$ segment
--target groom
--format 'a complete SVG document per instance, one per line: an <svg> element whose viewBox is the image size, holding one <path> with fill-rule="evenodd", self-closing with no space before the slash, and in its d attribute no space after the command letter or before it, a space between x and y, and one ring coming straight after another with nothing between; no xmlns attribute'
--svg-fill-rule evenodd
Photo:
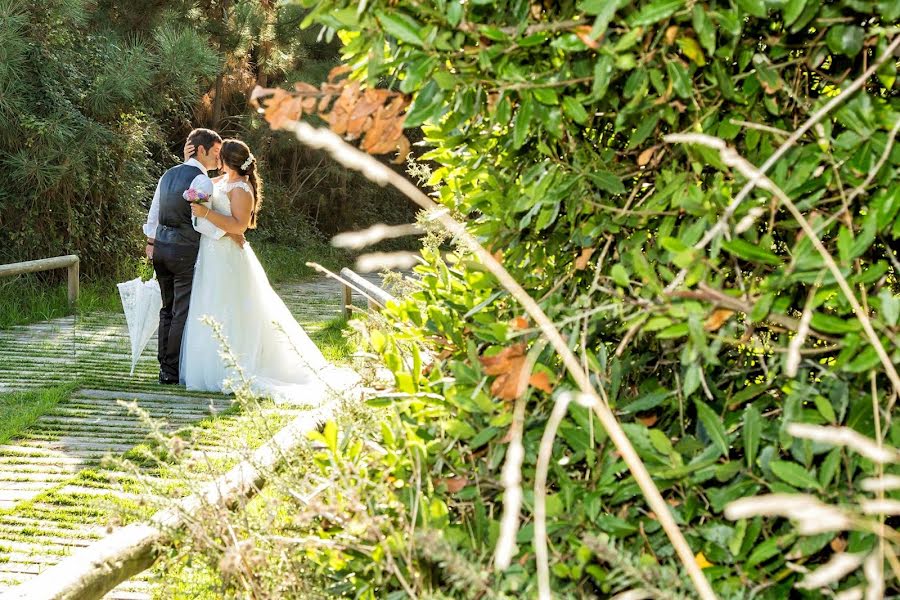
<svg viewBox="0 0 900 600"><path fill-rule="evenodd" d="M218 169L222 138L210 129L195 129L188 136L187 145L194 145L194 154L185 162L166 171L159 181L143 231L148 238L146 253L152 260L160 287L162 299L158 337L159 382L166 385L180 383L179 364L183 334L191 298L195 264L197 259L201 234L219 239L226 233L203 218L192 220L191 205L183 196L186 189L193 188L211 197L213 193L213 185L207 171ZM238 245L243 246L243 236L232 236Z"/></svg>

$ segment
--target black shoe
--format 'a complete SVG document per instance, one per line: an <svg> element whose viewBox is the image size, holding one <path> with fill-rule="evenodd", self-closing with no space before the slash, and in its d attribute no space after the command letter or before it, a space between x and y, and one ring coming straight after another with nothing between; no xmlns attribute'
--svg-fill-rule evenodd
<svg viewBox="0 0 900 600"><path fill-rule="evenodd" d="M177 378L175 379L164 376L161 374L159 377L159 383L163 385L176 385L180 383Z"/></svg>

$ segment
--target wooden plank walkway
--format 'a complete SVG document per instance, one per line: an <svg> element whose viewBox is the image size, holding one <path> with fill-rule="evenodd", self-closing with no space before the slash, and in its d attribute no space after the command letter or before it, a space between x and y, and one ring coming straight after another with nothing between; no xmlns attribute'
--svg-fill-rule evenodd
<svg viewBox="0 0 900 600"><path fill-rule="evenodd" d="M123 314L94 313L0 331L0 391L21 390L78 381L80 388L37 422L22 437L0 447L0 593L51 566L70 552L106 535L127 506L139 513L148 500L137 493L149 484L164 494L186 495L185 482L160 479L157 463L148 463L145 473L123 472L120 462L107 460L112 457L140 458L139 449L152 445L151 432L156 425L163 434L202 426L189 453L201 454L206 467L199 471L209 481L227 464L242 459L241 448L229 434L230 424L239 417L229 397L160 386L156 383L155 338L149 344L133 376L129 376L130 346ZM339 283L322 278L279 288L279 293L302 325L312 337L322 324L341 315ZM121 600L150 599L153 585L146 575L117 588L106 597ZM267 413L275 431L279 423L301 412L296 408L281 408Z"/></svg>

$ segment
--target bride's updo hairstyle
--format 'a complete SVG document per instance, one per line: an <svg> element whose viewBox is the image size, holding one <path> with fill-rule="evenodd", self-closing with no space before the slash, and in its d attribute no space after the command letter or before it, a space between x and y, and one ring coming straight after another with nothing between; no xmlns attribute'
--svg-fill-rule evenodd
<svg viewBox="0 0 900 600"><path fill-rule="evenodd" d="M236 171L239 175L248 177L249 182L254 191L254 203L249 226L250 230L256 228L258 215L262 202L262 187L263 183L257 171L257 161L246 144L238 139L227 139L223 141L220 153L220 158L223 164Z"/></svg>

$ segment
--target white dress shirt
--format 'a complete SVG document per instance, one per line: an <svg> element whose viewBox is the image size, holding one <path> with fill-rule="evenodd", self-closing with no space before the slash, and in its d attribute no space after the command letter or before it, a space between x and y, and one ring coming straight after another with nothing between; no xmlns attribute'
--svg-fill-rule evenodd
<svg viewBox="0 0 900 600"><path fill-rule="evenodd" d="M154 239L159 220L160 187L158 183L151 205L146 222L143 226L143 232L149 239ZM194 158L190 158L184 164L197 167L203 172L194 178L191 187L206 194L211 198L213 193L213 184L208 175L207 169L198 161ZM205 218L199 217L192 219L193 228L201 234L217 239L225 235L225 231L217 227Z"/></svg>

